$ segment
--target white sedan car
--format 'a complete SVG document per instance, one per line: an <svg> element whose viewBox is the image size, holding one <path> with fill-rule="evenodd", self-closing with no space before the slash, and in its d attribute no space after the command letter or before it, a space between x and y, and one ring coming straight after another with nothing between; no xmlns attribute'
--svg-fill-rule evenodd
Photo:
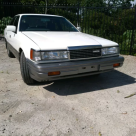
<svg viewBox="0 0 136 136"><path fill-rule="evenodd" d="M15 16L11 22L11 24L6 27L4 33L8 55L10 57L15 57L19 60L20 64L21 74L23 79L26 84L32 84L35 80L40 82L43 81L49 81L61 79L77 77L98 74L112 70L116 67L122 66L124 59L123 57L119 56L119 45L115 42L98 37L80 32L76 27L65 18L61 16L51 15L45 14L47 15L41 14L20 14Z"/></svg>

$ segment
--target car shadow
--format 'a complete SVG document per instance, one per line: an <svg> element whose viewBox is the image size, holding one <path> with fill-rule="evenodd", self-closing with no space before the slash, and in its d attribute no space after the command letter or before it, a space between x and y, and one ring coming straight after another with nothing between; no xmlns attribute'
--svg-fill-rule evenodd
<svg viewBox="0 0 136 136"><path fill-rule="evenodd" d="M67 95L71 95L83 93L95 91L99 91L99 90L111 88L118 87L130 84L136 83L135 78L132 77L116 70L113 71L109 72L108 72L101 74L98 76L93 75L93 76L82 77L78 78L66 79L50 82L45 83L41 83L41 85L46 85L43 88L51 92L53 92L59 95L63 95L63 96Z"/></svg>

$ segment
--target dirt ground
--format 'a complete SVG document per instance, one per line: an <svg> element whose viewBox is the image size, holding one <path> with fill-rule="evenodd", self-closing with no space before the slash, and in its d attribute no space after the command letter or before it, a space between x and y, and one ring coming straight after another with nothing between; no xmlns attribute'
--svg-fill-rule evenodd
<svg viewBox="0 0 136 136"><path fill-rule="evenodd" d="M53 82L42 83L38 83L32 86L29 86L23 83L20 73L20 66L18 61L14 58L8 58L4 43L3 41L0 41L0 136L136 136L136 95L133 94L136 93L136 57L132 56L125 56L125 63L122 67L110 72L102 74L98 77L94 76L84 77L71 79L61 80ZM129 95L131 97L124 98Z"/></svg>

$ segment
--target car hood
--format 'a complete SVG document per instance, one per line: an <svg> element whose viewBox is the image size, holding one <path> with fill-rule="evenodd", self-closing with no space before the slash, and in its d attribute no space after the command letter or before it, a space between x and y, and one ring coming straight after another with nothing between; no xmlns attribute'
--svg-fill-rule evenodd
<svg viewBox="0 0 136 136"><path fill-rule="evenodd" d="M95 36L94 36L87 34L79 32L21 32L25 35L30 39L37 45L38 45L41 50L45 50L58 49L67 49L68 47L75 46L94 45L101 45L103 47L111 46L115 46L118 45L118 44L109 40Z"/></svg>

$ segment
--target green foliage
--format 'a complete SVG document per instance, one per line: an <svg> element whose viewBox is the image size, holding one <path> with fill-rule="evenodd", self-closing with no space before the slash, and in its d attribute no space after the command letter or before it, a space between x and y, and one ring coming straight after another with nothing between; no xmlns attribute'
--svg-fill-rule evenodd
<svg viewBox="0 0 136 136"><path fill-rule="evenodd" d="M77 0L20 0L21 3L27 3L40 4L47 4L45 3L50 4L75 4L79 1Z"/></svg>
<svg viewBox="0 0 136 136"><path fill-rule="evenodd" d="M35 4L46 3L46 1L49 3L47 4L74 4L81 3L81 6L86 6L101 7L106 7L106 5L110 6L121 7L130 7L131 5L131 1L133 1L135 0L0 0L1 3L1 1L4 2L16 2L14 3L20 2L24 4L25 3L31 3Z"/></svg>
<svg viewBox="0 0 136 136"><path fill-rule="evenodd" d="M132 30L128 30L124 32L123 36L122 49L123 50L129 50L131 45L131 40L132 34Z"/></svg>
<svg viewBox="0 0 136 136"><path fill-rule="evenodd" d="M124 22L124 25L127 30L132 30L133 29L134 21L135 9L127 9L123 10L122 12L120 12L119 16L121 21Z"/></svg>
<svg viewBox="0 0 136 136"><path fill-rule="evenodd" d="M10 24L12 18L10 17L3 17L0 21L0 34L3 34L4 32L4 28L5 30L6 25Z"/></svg>
<svg viewBox="0 0 136 136"><path fill-rule="evenodd" d="M122 50L129 50L131 43L134 43L133 44L133 50L136 50L136 31L134 34L134 41L132 42L132 32L134 23L134 19L135 9L133 8L128 8L131 6L130 1L134 1L132 0L125 0L127 1L121 0L71 0L20 0L19 3L20 1L23 5L26 3L38 4L39 6L30 7L20 6L18 10L17 11L17 7L12 8L14 12L13 14L20 12L21 13L22 11L28 13L38 13L45 14L43 13L52 14L63 16L70 20L76 27L77 25L77 14L79 11L79 18L81 22L80 25L82 29L83 32L91 34L109 39L119 43ZM2 18L2 20L0 20L0 33L3 33L3 31L8 22L7 18ZM0 6L1 15L0 16L2 17L8 13L6 8L5 10L3 6ZM59 4L67 4L69 7L65 8L59 8L56 6L53 5L60 5ZM71 4L76 4L74 5L80 4L81 10L78 11L78 6L74 8L69 8L71 7L69 5L73 5ZM46 8L45 4L54 4L50 6ZM94 7L96 8L94 8L84 8L81 6ZM14 0L14 2L16 1L17 2L19 0ZM117 8L112 8L112 6L116 7ZM101 8L97 8L98 7L103 7Z"/></svg>
<svg viewBox="0 0 136 136"><path fill-rule="evenodd" d="M123 8L127 7L131 7L131 2L135 0L107 0L107 2L108 6L112 6L111 5L115 7L118 7L116 6L121 7L125 7Z"/></svg>
<svg viewBox="0 0 136 136"><path fill-rule="evenodd" d="M81 0L81 5L84 6L98 7L105 7L106 5L105 1L103 0Z"/></svg>
<svg viewBox="0 0 136 136"><path fill-rule="evenodd" d="M117 18L105 15L104 13L91 10L92 11L89 11L85 17L83 19L82 27L84 28L86 25L87 23L87 27L90 28L97 29L95 30L99 29L103 30L103 35L107 36L111 34L122 34L127 30L125 26L125 23L117 17Z"/></svg>
<svg viewBox="0 0 136 136"><path fill-rule="evenodd" d="M106 38L110 40L112 40L118 43L119 43L121 50L123 54L129 54L129 51L132 43L132 51L136 51L136 29L134 34L132 38L132 33L134 22L134 18L135 10L133 9L116 10L116 13L114 12L115 13L111 15L107 15L103 12L99 10L94 9L92 10L86 10L82 15L82 21L81 25L83 32L94 35ZM132 54L134 55L135 53L133 52ZM125 51L126 50L128 51Z"/></svg>
<svg viewBox="0 0 136 136"><path fill-rule="evenodd" d="M132 55L135 55L136 57L136 31L128 30L125 32L124 32L123 36L123 40L121 41L123 41L121 45L121 49L124 50L129 50L124 53L125 54L129 54L129 52L131 45L131 44L135 43L134 44L132 47ZM132 31L133 33L133 39L132 36Z"/></svg>

